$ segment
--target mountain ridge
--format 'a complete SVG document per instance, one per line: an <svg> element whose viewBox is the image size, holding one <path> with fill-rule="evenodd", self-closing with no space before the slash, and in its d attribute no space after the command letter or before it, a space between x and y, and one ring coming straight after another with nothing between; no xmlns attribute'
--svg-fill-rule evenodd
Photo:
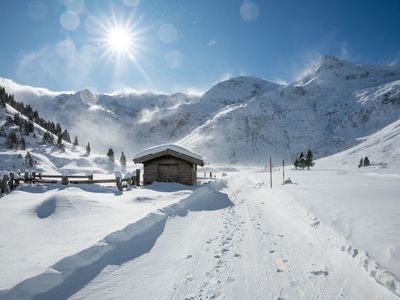
<svg viewBox="0 0 400 300"><path fill-rule="evenodd" d="M360 137L369 135L398 120L400 115L400 66L362 65L340 60L333 56L325 56L300 78L286 85L282 85L252 76L238 76L216 84L201 96L196 96L180 93L170 95L149 93L105 94L94 95L88 90L58 95L54 97L31 97L24 95L25 100L41 113L48 115L68 128L82 140L89 141L98 152L104 151L111 146L122 149L132 156L143 148L165 143L178 143L202 154L209 162L247 163L256 164L263 161L270 155L282 159L292 160L300 151L305 151L309 148L313 149L316 157L321 157L339 152L358 144Z"/></svg>

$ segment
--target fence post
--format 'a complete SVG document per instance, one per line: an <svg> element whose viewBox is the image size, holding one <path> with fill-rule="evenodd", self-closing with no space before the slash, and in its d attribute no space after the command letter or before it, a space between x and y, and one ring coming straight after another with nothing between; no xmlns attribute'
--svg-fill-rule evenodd
<svg viewBox="0 0 400 300"><path fill-rule="evenodd" d="M140 169L136 169L136 180L135 178L136 182L136 185L139 186L140 186Z"/></svg>
<svg viewBox="0 0 400 300"><path fill-rule="evenodd" d="M24 179L25 183L29 182L29 175L28 171L25 171L24 175Z"/></svg>
<svg viewBox="0 0 400 300"><path fill-rule="evenodd" d="M119 191L122 191L122 174L119 172L115 172L116 181L116 185Z"/></svg>
<svg viewBox="0 0 400 300"><path fill-rule="evenodd" d="M68 171L66 170L62 170L62 173L61 178L62 176L61 183L63 185L67 185L69 184L68 175Z"/></svg>
<svg viewBox="0 0 400 300"><path fill-rule="evenodd" d="M1 183L1 191L2 193L6 193L8 190L8 175L4 174L3 173L3 177Z"/></svg>
<svg viewBox="0 0 400 300"><path fill-rule="evenodd" d="M133 174L131 176L131 185L135 185L136 183L135 178L136 180L136 176L137 175Z"/></svg>
<svg viewBox="0 0 400 300"><path fill-rule="evenodd" d="M12 172L10 172L9 175L10 176L9 181L9 186L10 190L13 190L14 188L14 173Z"/></svg>

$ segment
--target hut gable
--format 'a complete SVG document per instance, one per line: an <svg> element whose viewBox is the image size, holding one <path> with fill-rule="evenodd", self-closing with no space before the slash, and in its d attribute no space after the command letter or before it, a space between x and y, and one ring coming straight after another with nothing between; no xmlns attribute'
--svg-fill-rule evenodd
<svg viewBox="0 0 400 300"><path fill-rule="evenodd" d="M162 182L178 182L184 184L192 185L197 183L197 165L205 165L201 157L201 156L189 150L179 146L170 144L149 148L139 153L134 159L134 163L142 163L144 166L143 179L145 184L149 184L155 181Z"/></svg>

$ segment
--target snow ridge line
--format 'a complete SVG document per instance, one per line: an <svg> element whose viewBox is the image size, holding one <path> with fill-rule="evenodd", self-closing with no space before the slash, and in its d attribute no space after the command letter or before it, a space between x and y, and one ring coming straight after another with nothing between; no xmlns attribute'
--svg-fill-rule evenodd
<svg viewBox="0 0 400 300"><path fill-rule="evenodd" d="M195 189L193 193L188 197L175 203L150 213L143 218L128 225L123 229L112 233L92 246L73 255L63 258L41 274L24 280L10 289L0 291L0 299L67 299L86 285L106 267L112 265L119 265L132 260L150 251L163 231L168 219L177 216L186 216L189 211L214 210L222 209L234 205L225 193L219 191L226 186L225 181L218 181L207 184Z"/></svg>
<svg viewBox="0 0 400 300"><path fill-rule="evenodd" d="M400 296L400 279L392 272L383 268L363 250L355 247L350 243L346 241L344 237L331 226L322 222L309 210L288 193L284 193L290 198L292 205L294 202L299 210L305 212L308 218L309 226L317 230L327 231L328 235L335 237L333 244L336 248L352 257L358 266L367 272L369 276L373 278L377 283L385 287L398 296Z"/></svg>
<svg viewBox="0 0 400 300"><path fill-rule="evenodd" d="M366 251L357 249L353 247L349 244L341 246L340 250L347 253L349 255L353 257L351 258L357 259L358 264L378 283L384 286L394 293L395 295L400 296L400 281L395 274L388 270L382 268L374 259L370 258Z"/></svg>

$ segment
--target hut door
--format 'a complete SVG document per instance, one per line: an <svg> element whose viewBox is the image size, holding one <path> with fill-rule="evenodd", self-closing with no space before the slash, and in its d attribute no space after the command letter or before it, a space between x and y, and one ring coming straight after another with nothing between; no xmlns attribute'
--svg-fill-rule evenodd
<svg viewBox="0 0 400 300"><path fill-rule="evenodd" d="M159 164L158 167L158 181L163 182L178 182L178 176L179 168L178 164Z"/></svg>

